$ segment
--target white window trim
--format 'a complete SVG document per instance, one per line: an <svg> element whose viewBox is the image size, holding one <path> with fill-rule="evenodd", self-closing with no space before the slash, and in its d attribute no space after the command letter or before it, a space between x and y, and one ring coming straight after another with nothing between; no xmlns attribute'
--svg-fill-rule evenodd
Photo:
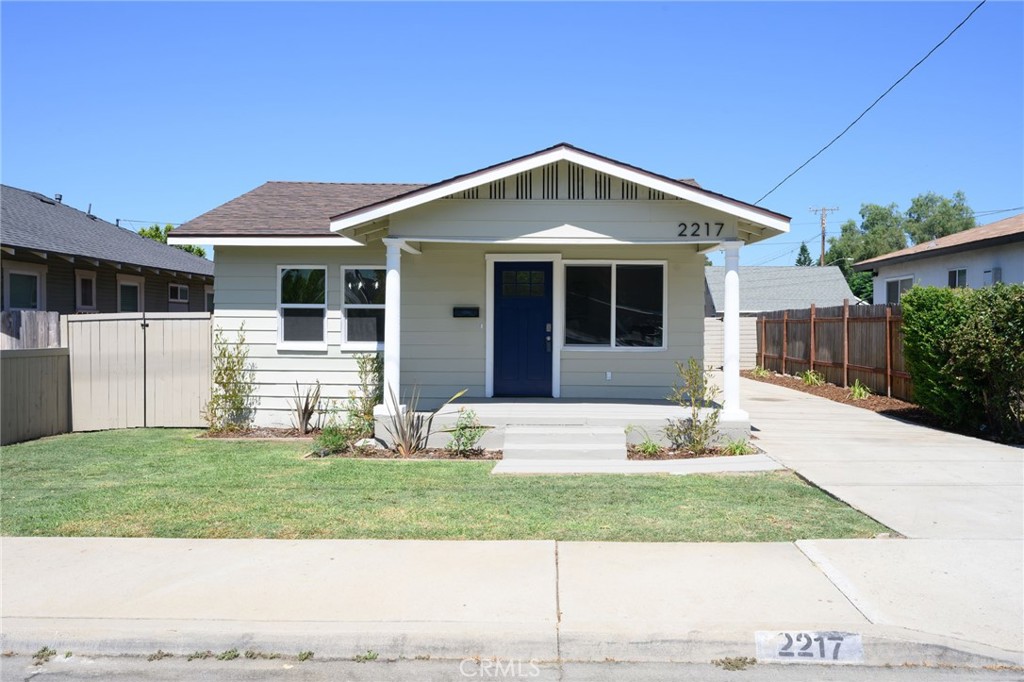
<svg viewBox="0 0 1024 682"><path fill-rule="evenodd" d="M98 308L97 283L97 272L92 270L75 269L75 299L77 312L95 312ZM81 294L81 280L92 280L93 305L88 306L82 305Z"/></svg>
<svg viewBox="0 0 1024 682"><path fill-rule="evenodd" d="M663 260L574 260L562 260L564 269L573 266L611 266L610 337L610 345L594 345L570 344L565 342L563 331L563 349L568 352L638 353L651 352L664 352L668 350L668 339L669 335L668 324L668 262ZM663 294L662 317L662 346L616 346L617 271L617 265L661 265L663 274L662 285ZM566 313L563 300L563 315ZM565 326L563 317L563 330Z"/></svg>
<svg viewBox="0 0 1024 682"><path fill-rule="evenodd" d="M898 295L899 299L896 303L890 303L888 299L888 287L889 283L895 281L899 282L905 280L910 280L912 288L914 285L914 275L903 275L901 276L890 277L885 279L885 305L899 305L902 298L902 291L900 291Z"/></svg>
<svg viewBox="0 0 1024 682"><path fill-rule="evenodd" d="M277 317L277 350L314 351L328 351L327 331L329 279L329 270L327 265L290 265L278 265L275 283L276 291ZM281 300L281 280L283 271L292 269L300 270L305 269L319 269L324 271L324 304L283 304ZM285 341L283 337L283 317L282 310L287 309L307 309L322 308L324 312L322 341Z"/></svg>
<svg viewBox="0 0 1024 682"><path fill-rule="evenodd" d="M955 267L947 269L947 288L951 288L948 285L949 274L953 272L958 272L963 271L964 275L964 282L962 287L953 287L956 288L968 288L968 268L964 267Z"/></svg>
<svg viewBox="0 0 1024 682"><path fill-rule="evenodd" d="M190 288L187 284L183 284L176 282L168 282L168 303L181 303L188 304L190 296ZM172 297L171 290L172 292L172 287L177 289L180 292L181 287L185 289L186 295L185 299L176 298Z"/></svg>
<svg viewBox="0 0 1024 682"><path fill-rule="evenodd" d="M348 319L346 311L350 309L385 310L385 304L345 304L345 270L379 270L383 272L386 280L387 268L385 264L349 264L340 266L341 296L341 349L349 351L378 351L383 352L384 348L383 338L380 343L366 342L349 342L347 337Z"/></svg>
<svg viewBox="0 0 1024 682"><path fill-rule="evenodd" d="M145 312L145 278L141 276L118 274L116 278L117 282L117 312L121 313L121 285L132 285L137 286L138 290L139 313Z"/></svg>
<svg viewBox="0 0 1024 682"><path fill-rule="evenodd" d="M3 306L4 310L35 310L46 311L46 283L47 265L6 261L3 268L4 286ZM10 304L10 274L19 274L35 276L37 284L37 308L12 308Z"/></svg>
<svg viewBox="0 0 1024 682"><path fill-rule="evenodd" d="M485 381L485 397L494 397L494 308L493 304L495 284L494 277L494 262L552 262L552 322L552 398L560 398L560 373L562 342L564 338L564 270L562 263L561 254L485 254Z"/></svg>
<svg viewBox="0 0 1024 682"><path fill-rule="evenodd" d="M214 292L214 285L204 285L204 312L213 312L209 304L209 295ZM215 300L214 302L214 309L215 307Z"/></svg>

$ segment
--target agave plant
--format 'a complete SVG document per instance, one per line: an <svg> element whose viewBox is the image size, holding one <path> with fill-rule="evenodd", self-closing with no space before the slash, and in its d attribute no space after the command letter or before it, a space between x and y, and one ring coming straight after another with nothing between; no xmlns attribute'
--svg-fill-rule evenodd
<svg viewBox="0 0 1024 682"><path fill-rule="evenodd" d="M300 393L300 388L297 381L295 385L295 393L293 397L293 402L294 408L293 419L296 428L301 434L309 433L311 422L319 407L321 395L321 387L318 379L314 386L310 386L306 391L304 395Z"/></svg>
<svg viewBox="0 0 1024 682"><path fill-rule="evenodd" d="M467 389L461 390L432 412L422 413L417 410L420 394L418 386L413 388L407 402L407 409L403 412L393 390L389 385L388 392L391 408L388 415L388 420L384 422L384 427L391 439L395 451L402 457L409 457L425 449L429 438L434 433L433 420L442 409L465 394Z"/></svg>

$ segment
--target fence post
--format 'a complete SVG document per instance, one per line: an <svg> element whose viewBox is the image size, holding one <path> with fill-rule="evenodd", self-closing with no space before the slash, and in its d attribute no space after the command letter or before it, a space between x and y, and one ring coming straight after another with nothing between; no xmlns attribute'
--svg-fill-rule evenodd
<svg viewBox="0 0 1024 682"><path fill-rule="evenodd" d="M765 355L766 333L766 317L762 316L759 319L761 326L760 351L760 361L759 365L761 368L765 368Z"/></svg>
<svg viewBox="0 0 1024 682"><path fill-rule="evenodd" d="M843 304L843 387L848 387L848 382L849 346L849 303L848 299L844 299Z"/></svg>
<svg viewBox="0 0 1024 682"><path fill-rule="evenodd" d="M886 306L885 311L885 333L886 355L886 388L887 396L891 397L892 364L891 353L891 307Z"/></svg>
<svg viewBox="0 0 1024 682"><path fill-rule="evenodd" d="M815 356L815 303L810 303L809 336L809 369L814 372Z"/></svg>
<svg viewBox="0 0 1024 682"><path fill-rule="evenodd" d="M788 310L785 310L783 314L782 337L781 368L781 373L786 374L787 339L788 335Z"/></svg>

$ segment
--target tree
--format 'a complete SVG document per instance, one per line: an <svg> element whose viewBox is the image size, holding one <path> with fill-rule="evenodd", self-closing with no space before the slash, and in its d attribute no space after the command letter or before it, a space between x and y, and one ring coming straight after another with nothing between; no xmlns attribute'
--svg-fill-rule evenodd
<svg viewBox="0 0 1024 682"><path fill-rule="evenodd" d="M149 227L143 228L138 231L139 235L153 240L167 245L168 232L174 227L169 224L162 227L156 224ZM175 247L192 254L205 258L206 254L204 248L194 245L174 245Z"/></svg>
<svg viewBox="0 0 1024 682"><path fill-rule="evenodd" d="M795 264L797 266L812 266L814 263L806 243L802 243Z"/></svg>
<svg viewBox="0 0 1024 682"><path fill-rule="evenodd" d="M973 212L966 202L966 197L962 191L956 191L952 199L930 192L915 197L906 213L905 230L915 245L975 227Z"/></svg>

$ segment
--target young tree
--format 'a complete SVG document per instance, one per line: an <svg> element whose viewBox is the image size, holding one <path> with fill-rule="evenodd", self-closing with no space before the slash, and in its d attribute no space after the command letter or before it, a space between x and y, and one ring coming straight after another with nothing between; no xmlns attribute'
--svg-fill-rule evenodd
<svg viewBox="0 0 1024 682"><path fill-rule="evenodd" d="M139 235L153 240L167 245L168 232L174 227L169 224L162 227L156 224L149 227L143 228L138 231ZM175 247L198 256L202 257L206 256L205 250L201 247L193 245L175 245Z"/></svg>
<svg viewBox="0 0 1024 682"><path fill-rule="evenodd" d="M905 230L912 242L916 245L936 238L945 236L975 227L975 221L972 210L967 204L963 191L956 191L951 199L931 192L924 193L914 198L905 216Z"/></svg>
<svg viewBox="0 0 1024 682"><path fill-rule="evenodd" d="M802 243L795 264L797 266L812 266L814 263L806 243Z"/></svg>

